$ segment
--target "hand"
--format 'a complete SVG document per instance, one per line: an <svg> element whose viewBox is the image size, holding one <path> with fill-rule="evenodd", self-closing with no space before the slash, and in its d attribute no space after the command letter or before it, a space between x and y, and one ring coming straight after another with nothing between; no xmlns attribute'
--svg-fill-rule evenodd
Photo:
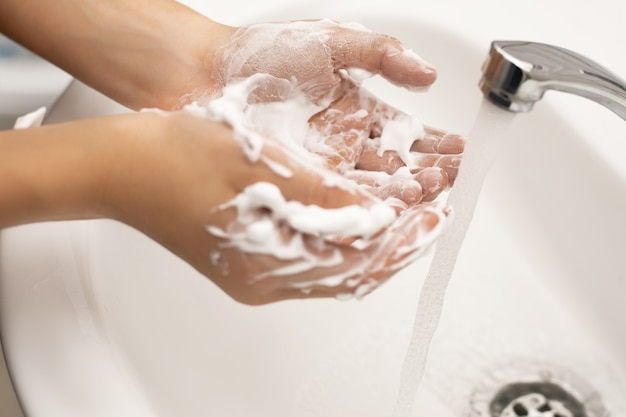
<svg viewBox="0 0 626 417"><path fill-rule="evenodd" d="M380 139L388 124L411 123L410 118L360 88L348 74L356 69L383 76L394 84L414 90L426 88L436 80L436 70L413 53L405 49L397 39L371 32L355 24L345 25L326 20L298 22L259 24L238 29L218 51L213 59L215 87L196 98L202 102L219 96L224 86L259 73L272 75L252 92L250 100L259 102L287 100L295 89L302 90L310 101L324 109L309 121L320 134L308 138L304 147L324 158L328 167L368 187L376 195L384 199L393 197L409 205L432 200L454 182L464 144L462 137L419 125L411 138L405 138L404 149L392 148L382 152ZM355 118L354 115L364 111L366 116Z"/></svg>
<svg viewBox="0 0 626 417"><path fill-rule="evenodd" d="M314 102L328 104L342 96L343 70L355 75L380 75L396 85L414 90L424 89L436 80L436 70L413 52L404 48L396 38L374 33L357 24L341 24L327 20L278 23L257 24L237 29L211 59L213 85L193 98L200 101L219 95L221 88L233 81L259 73L269 74L278 79L292 80ZM280 100L283 92L281 84L269 84L259 94L261 100ZM197 93L203 90L198 86Z"/></svg>
<svg viewBox="0 0 626 417"><path fill-rule="evenodd" d="M353 182L289 156L277 142L269 140L263 143L262 155L292 171L290 179L280 175L263 163L252 163L242 154L241 145L226 126L184 113L179 112L164 116L144 113L128 116L135 126L132 137L119 141L123 148L107 176L106 196L111 216L140 230L160 243L208 277L233 298L247 304L262 304L290 298L323 297L354 294L363 295L371 291L412 260L430 245L448 212L430 205L417 205L406 210L396 218L392 208L390 217L384 209L390 209ZM357 225L354 232L339 236L324 227L346 214L336 210L342 207L369 218L380 212L386 226L366 230ZM260 185L278 194L278 198L269 198L265 191L259 205L239 204ZM322 226L298 223L297 214L315 209ZM289 203L287 214L280 213L282 199ZM328 176L333 176L336 186L327 186ZM269 247L281 252L262 251Z"/></svg>
<svg viewBox="0 0 626 417"><path fill-rule="evenodd" d="M425 126L402 112L388 105L348 80L343 82L343 94L326 109L313 117L310 122L320 135L310 135L304 146L324 159L327 167L365 186L370 192L383 200L394 198L401 209L434 200L440 193L453 184L458 172L465 141L463 137ZM387 143L390 136L393 143Z"/></svg>
<svg viewBox="0 0 626 417"><path fill-rule="evenodd" d="M437 165L420 157L407 158L408 150L380 156L375 137L403 115L369 97L346 77L356 68L383 75L396 84L419 89L435 81L434 69L407 51L394 39L326 21L254 26L236 31L220 24L214 37L206 20L164 0L162 10L153 17L162 23L171 22L164 43L155 42L154 24L116 14L126 30L107 32L105 48L113 38L113 46L90 60L74 60L65 53L73 48L45 49L45 42L32 49L49 50L51 60L67 64L66 69L130 107L156 106L169 109L201 93L207 98L215 98L230 81L257 73L270 73L278 83L267 83L254 91L252 102L280 102L295 84L322 112L308 120L318 132L303 143L323 159L325 168L294 157L273 138L264 138L260 156L291 171L290 179L280 175L266 163L253 163L245 157L233 131L221 124L178 112L167 116L142 113L46 127L36 132L10 132L19 139L2 142L5 146L24 147L23 158L12 156L13 164L2 164L11 196L1 216L1 226L48 219L112 217L139 229L182 258L238 300L252 305L290 298L367 294L422 253L431 244L448 213L442 205L427 203L441 187L411 198L395 191L388 194L405 200L397 213L353 180L368 185L373 193L383 196L386 185L378 182L388 155L404 171ZM250 198L258 186L273 187L275 200L240 208L241 198ZM322 142L340 152L354 152L353 157L343 156L339 164L333 164L334 152L324 153L310 147L320 134L328 136ZM343 229L337 219L346 219L344 208L365 221L365 227L357 222L354 231ZM25 163L36 156L55 174L42 178ZM166 11L172 8L194 21L193 27L206 26L204 31L190 30ZM89 41L103 36L70 37L67 44L77 43L77 50L95 50ZM424 138L413 147L420 153L429 142L445 149L443 136L433 132L435 139ZM285 255L258 250L264 239L271 239L273 249L296 249ZM296 48L303 39L317 61L312 66ZM303 222L300 214L315 210L318 223ZM266 61L265 52L279 46L280 56ZM227 55L235 50L246 52L243 63ZM202 41L185 42L189 33L211 44L202 46ZM147 17L133 5L131 16ZM217 44L223 45L217 54L211 52ZM43 148L55 151L44 158ZM77 177L73 173L86 171L89 175ZM364 116L359 105L362 99L366 108ZM281 35L273 45L277 27ZM262 37L269 26L270 39ZM29 184L33 187L13 187L17 184ZM146 47L158 43L163 49ZM367 154L375 148L377 158ZM333 177L329 167L341 174ZM284 71L285 61L293 66Z"/></svg>
<svg viewBox="0 0 626 417"><path fill-rule="evenodd" d="M223 238L222 247L213 258L225 276L248 276L256 289L257 297L275 299L344 294L363 295L371 291L395 272L413 260L434 241L448 212L445 205L428 203L452 183L456 175L464 142L462 138L416 124L410 117L382 102L361 88L341 70L352 66L333 67L338 61L328 56L328 45L318 45L320 25L334 34L360 39L363 33L328 22L298 22L294 24L260 25L242 30L219 52L217 61L224 60L215 79L226 88L240 81L246 86L239 91L250 93L249 97L239 97L240 114L276 102L293 103L294 95L301 93L320 109L307 121L313 128L299 143L322 160L324 166L342 175L344 180L342 188L356 191L364 188L384 200L392 199L400 216L374 236L327 235L299 230L272 215L281 210L262 205L227 223L208 228L215 236ZM280 59L291 64L286 72L283 66L265 58L269 50L276 53L301 54L302 46L294 46L311 30L315 31L311 38L314 43L303 48L324 54L330 63L318 71L300 56L284 56ZM412 74L401 62L395 63L406 71L392 71L398 84L402 78L410 87L424 87L434 80L434 69L411 57L408 68L415 67ZM271 120L254 126L250 130L260 132L268 139L263 146L283 145L288 150L292 145ZM288 256L264 251L277 242L290 246L296 240L307 249ZM396 146L384 145L386 128L392 129L391 136L396 136L398 127L409 127L401 132L402 142ZM248 206L248 188L224 208ZM267 267L250 276L249 261L258 258ZM219 95L228 94L224 89L207 94L203 100L213 103ZM391 38L374 35L394 48L398 58L399 43ZM283 197L291 202L287 191L298 184L282 181ZM381 65L388 53L379 48L377 58L380 69L390 65ZM245 43L260 41L254 52L248 54ZM249 230L266 228L271 232L250 236ZM330 191L320 201L327 201L338 190ZM269 219L259 214L256 210L269 212ZM237 50L237 55L229 55L230 47ZM317 197L307 204L319 204ZM275 36L277 31L286 38Z"/></svg>

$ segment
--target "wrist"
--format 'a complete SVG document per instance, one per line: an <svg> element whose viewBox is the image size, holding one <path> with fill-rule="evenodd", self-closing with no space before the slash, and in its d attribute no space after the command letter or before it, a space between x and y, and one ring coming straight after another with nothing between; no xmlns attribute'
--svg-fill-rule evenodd
<svg viewBox="0 0 626 417"><path fill-rule="evenodd" d="M114 170L120 154L124 154L125 138L128 134L128 123L124 117L93 119L70 123L51 125L38 128L0 132L0 199L2 203L0 210L0 227L43 221L67 220L112 217L108 180Z"/></svg>
<svg viewBox="0 0 626 417"><path fill-rule="evenodd" d="M108 76L102 77L101 72L90 68L85 72L85 76L94 78L93 83L95 88L128 107L137 110L143 108L158 108L168 110L175 110L192 101L191 97L202 95L204 91L215 87L212 77L213 65L213 57L216 51L236 29L216 22L177 2L165 0L161 6L152 8L150 13L146 13L133 2L125 4L127 14L133 16L132 22L125 30L126 34L118 30L102 39L107 43L102 45L106 68L111 69ZM119 15L118 9L115 16Z"/></svg>
<svg viewBox="0 0 626 417"><path fill-rule="evenodd" d="M218 23L177 2L168 1L169 7L158 7L151 19L141 31L150 32L147 36L151 44L143 58L128 62L134 67L131 72L137 76L137 97L125 97L123 100L127 106L136 109L154 107L167 110L178 110L195 99L219 87L213 78L214 57L217 51L228 39L237 28Z"/></svg>
<svg viewBox="0 0 626 417"><path fill-rule="evenodd" d="M106 78L99 89L123 104L133 109L149 108L153 107L168 110L176 110L192 101L193 97L203 95L205 91L217 88L212 78L214 54L236 29L216 22L177 2L165 0L160 7L153 7L149 15L132 4L127 7L133 9L127 13L137 17L131 28L126 29L132 38L106 36L107 41L115 38L118 43L116 49L108 48L112 66L118 73L115 79Z"/></svg>
<svg viewBox="0 0 626 417"><path fill-rule="evenodd" d="M157 99L154 107L170 110L177 110L201 97L211 94L222 87L215 77L215 58L219 49L226 43L237 28L221 24L190 10L189 12L181 11L181 15L177 22L169 21L173 26L170 30L161 32L164 37L163 43L168 45L165 53L172 57L168 62L172 67L168 71L158 71L166 77L152 86L153 90L151 95ZM170 90L165 90L169 84Z"/></svg>

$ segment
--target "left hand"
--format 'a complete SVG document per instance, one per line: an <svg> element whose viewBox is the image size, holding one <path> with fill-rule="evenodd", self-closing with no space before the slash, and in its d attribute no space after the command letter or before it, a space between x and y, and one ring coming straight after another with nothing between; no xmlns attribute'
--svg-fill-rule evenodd
<svg viewBox="0 0 626 417"><path fill-rule="evenodd" d="M416 54L402 46L399 40L389 36L372 32L357 24L342 24L327 20L259 24L238 28L217 51L211 60L213 85L200 94L211 98L230 82L259 73L269 74L277 78L293 81L314 102L327 104L341 97L343 78L341 71L361 70L372 75L381 75L393 84L410 89L423 89L431 85L436 79L436 70ZM269 85L258 94L262 100L281 99L281 85Z"/></svg>
<svg viewBox="0 0 626 417"><path fill-rule="evenodd" d="M308 100L325 108L310 120L310 124L319 132L326 149L331 151L321 155L313 146L320 137L311 138L304 146L324 158L326 166L364 185L374 194L384 199L393 197L409 206L433 200L441 191L454 184L465 140L460 136L425 126L422 137L415 137L414 144L408 143L402 155L392 149L382 152L380 140L386 126L408 117L358 86L349 74L357 68L371 75L380 75L395 85L412 90L426 89L436 80L436 71L433 67L392 37L372 32L357 24L341 24L327 20L258 24L237 29L217 52L212 60L214 85L191 97L201 102L219 96L222 88L232 82L260 73L271 74L268 82L254 90L250 99L259 102L285 100L294 87L304 92ZM353 116L365 111L366 117ZM398 170L408 165L408 169Z"/></svg>

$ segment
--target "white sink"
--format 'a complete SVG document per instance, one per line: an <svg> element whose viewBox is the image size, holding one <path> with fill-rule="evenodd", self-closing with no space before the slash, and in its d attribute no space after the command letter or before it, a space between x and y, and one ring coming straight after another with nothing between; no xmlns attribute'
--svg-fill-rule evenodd
<svg viewBox="0 0 626 417"><path fill-rule="evenodd" d="M0 52L0 129L8 129L12 127L16 117L35 110L41 106L51 106L67 86L71 80L70 76L55 66L33 54L18 48L19 52L5 57ZM3 41L0 37L0 49Z"/></svg>
<svg viewBox="0 0 626 417"><path fill-rule="evenodd" d="M431 258L425 258L412 265L363 301L307 300L251 308L236 303L176 257L141 234L121 224L104 220L37 224L3 230L0 239L0 330L15 384L29 417L119 416L340 417L390 417L398 388L400 371L412 329L417 299ZM576 129L555 107L558 101L539 103L533 112L518 116L485 185L449 289L444 310L414 411L415 416L460 416L498 382L539 368L556 377L574 372L601 395L606 406L615 416L626 411L626 305L621 301L626 293L626 221L626 184L589 145L594 139ZM412 19L353 14L348 19L396 36L439 68L439 80L428 94L406 93L375 79L369 87L395 105L420 116L430 124L463 133L470 130L481 100L477 84L488 46L471 43L449 31ZM75 82L52 110L49 120L58 121L125 110ZM615 124L616 130L602 134L626 136L626 124ZM597 105L582 103L594 113Z"/></svg>

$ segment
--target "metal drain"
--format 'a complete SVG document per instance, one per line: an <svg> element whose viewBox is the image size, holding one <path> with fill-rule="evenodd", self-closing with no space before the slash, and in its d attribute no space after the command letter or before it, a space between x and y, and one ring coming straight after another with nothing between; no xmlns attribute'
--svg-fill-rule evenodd
<svg viewBox="0 0 626 417"><path fill-rule="evenodd" d="M551 365L530 362L518 363L514 366L503 366L489 372L481 382L477 384L470 397L466 417L608 417L610 414L604 406L601 396L584 380L575 373L569 370Z"/></svg>
<svg viewBox="0 0 626 417"><path fill-rule="evenodd" d="M571 394L561 387L553 383L545 382L537 383L513 383L506 386L499 391L491 402L489 407L491 416L496 417L587 417L584 405Z"/></svg>

